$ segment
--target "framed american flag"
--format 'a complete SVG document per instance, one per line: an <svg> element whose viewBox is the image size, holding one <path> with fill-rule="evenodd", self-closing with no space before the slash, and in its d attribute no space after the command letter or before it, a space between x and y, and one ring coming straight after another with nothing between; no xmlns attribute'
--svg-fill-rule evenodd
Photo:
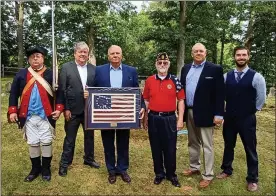
<svg viewBox="0 0 276 196"><path fill-rule="evenodd" d="M87 130L96 129L136 129L140 128L140 123L139 114L141 107L141 92L140 88L133 88L129 87L121 88L99 87L88 87L89 96L86 100L85 119L85 127Z"/></svg>

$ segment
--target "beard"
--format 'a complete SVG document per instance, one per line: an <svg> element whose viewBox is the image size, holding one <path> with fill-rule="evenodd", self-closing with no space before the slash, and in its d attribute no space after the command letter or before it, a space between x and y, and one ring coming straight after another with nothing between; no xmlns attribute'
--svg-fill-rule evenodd
<svg viewBox="0 0 276 196"><path fill-rule="evenodd" d="M237 61L236 59L235 62L238 68L239 66L240 68L244 67L248 64L249 60L246 60L243 62L242 63Z"/></svg>

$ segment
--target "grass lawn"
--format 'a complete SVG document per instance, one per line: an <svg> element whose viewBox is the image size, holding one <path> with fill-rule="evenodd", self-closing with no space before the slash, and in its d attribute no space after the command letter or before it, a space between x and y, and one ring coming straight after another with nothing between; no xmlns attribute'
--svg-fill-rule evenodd
<svg viewBox="0 0 276 196"><path fill-rule="evenodd" d="M164 181L159 186L153 184L154 173L153 170L153 165L147 131L143 130L132 130L130 138L130 167L128 172L132 179L131 184L126 184L119 177L114 185L110 185L107 180L107 172L104 159L103 148L99 131L95 131L95 158L101 165L101 169L93 169L83 165L83 131L80 129L78 134L73 164L69 168L67 177L59 177L58 172L59 162L65 133L63 128L64 120L62 116L58 121L56 131L58 136L54 142L53 160L51 169L52 171L52 180L49 182L45 182L39 177L31 183L27 183L23 181L30 170L31 166L28 153L28 146L22 138L22 133L17 129L17 125L7 123L6 115L8 102L8 96L1 96L2 102L1 108L2 120L2 159L1 166L2 195L275 195L275 99L268 99L266 105L261 112L257 112L257 147L259 158L259 192L251 193L246 190L246 176L247 170L245 153L241 141L239 137L236 145L235 158L233 165L234 171L233 175L226 180L222 180L214 179L209 188L202 190L197 187L201 176L189 177L185 177L182 173L184 169L188 168L189 163L187 145L187 135L179 135L177 144L178 148L177 153L177 174L182 187L178 188L173 187L169 181ZM214 138L215 158L215 166L214 170L216 174L220 172L220 166L222 159L224 145L221 128L215 130ZM2 80L2 93L4 89L3 86L9 79L4 78Z"/></svg>

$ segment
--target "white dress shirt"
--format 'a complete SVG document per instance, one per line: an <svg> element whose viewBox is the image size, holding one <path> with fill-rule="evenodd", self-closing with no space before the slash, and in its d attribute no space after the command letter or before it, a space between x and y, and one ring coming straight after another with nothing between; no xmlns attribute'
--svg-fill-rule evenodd
<svg viewBox="0 0 276 196"><path fill-rule="evenodd" d="M80 76L83 88L85 91L85 87L87 82L87 64L86 64L82 66L80 66L77 62L76 65L77 63L77 68Z"/></svg>

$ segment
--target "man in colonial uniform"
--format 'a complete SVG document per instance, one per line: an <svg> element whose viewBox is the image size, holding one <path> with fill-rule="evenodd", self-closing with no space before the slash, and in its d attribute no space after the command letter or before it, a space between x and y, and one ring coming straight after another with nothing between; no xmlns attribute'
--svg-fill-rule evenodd
<svg viewBox="0 0 276 196"><path fill-rule="evenodd" d="M63 109L63 105L59 98L59 93L56 94L56 104L54 107L54 94L51 85L53 78L52 71L44 66L44 59L47 53L47 49L40 47L34 47L27 50L26 54L28 59L29 67L21 70L17 73L13 81L11 88L9 100L8 117L9 122L16 122L23 131L26 140L29 145L29 152L32 165L31 171L24 181L27 182L31 182L41 174L44 181L51 181L51 173L50 169L52 157L52 142L54 135L54 131L55 123ZM18 104L18 100L20 97L20 104Z"/></svg>

